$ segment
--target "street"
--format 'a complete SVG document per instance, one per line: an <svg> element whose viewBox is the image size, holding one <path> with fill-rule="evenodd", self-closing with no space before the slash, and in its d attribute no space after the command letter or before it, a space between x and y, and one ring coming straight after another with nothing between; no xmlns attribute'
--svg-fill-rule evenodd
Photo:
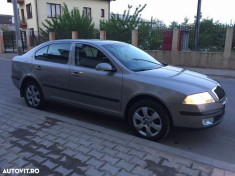
<svg viewBox="0 0 235 176"><path fill-rule="evenodd" d="M223 85L227 94L228 100L226 107L226 112L225 117L223 122L216 126L212 128L201 130L197 130L175 129L165 140L160 142L166 145L188 151L205 156L211 157L220 160L235 164L235 154L234 150L235 146L235 132L234 128L235 120L234 116L235 112L235 93L234 89L235 85L235 79L231 79L219 77L214 77L213 79L217 80ZM91 112L80 110L75 108L57 104L51 102L45 111L60 115L63 115L69 118L82 121L87 122L107 128L121 132L126 133L133 135L129 128L126 124L124 120ZM22 105L27 106L23 98L20 98L19 92L12 83L11 78L10 63L10 59L0 59L0 95L1 99L8 103Z"/></svg>

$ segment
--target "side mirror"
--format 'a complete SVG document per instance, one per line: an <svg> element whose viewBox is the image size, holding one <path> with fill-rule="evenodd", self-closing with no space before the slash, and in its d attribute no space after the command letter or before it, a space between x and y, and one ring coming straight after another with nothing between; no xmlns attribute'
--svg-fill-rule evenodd
<svg viewBox="0 0 235 176"><path fill-rule="evenodd" d="M112 67L110 64L106 63L99 63L96 67L97 70L108 71L116 72L115 71L117 70L113 68Z"/></svg>

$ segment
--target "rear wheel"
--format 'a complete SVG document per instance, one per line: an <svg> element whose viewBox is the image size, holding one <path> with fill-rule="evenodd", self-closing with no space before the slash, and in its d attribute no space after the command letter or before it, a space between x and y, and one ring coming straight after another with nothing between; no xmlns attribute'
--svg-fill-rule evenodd
<svg viewBox="0 0 235 176"><path fill-rule="evenodd" d="M169 116L165 108L161 105L157 103L150 100L143 100L134 104L131 108L128 115L129 121L133 129L138 136L151 140L159 140L164 138L169 133L170 129L170 123Z"/></svg>
<svg viewBox="0 0 235 176"><path fill-rule="evenodd" d="M40 86L34 81L29 81L31 82L27 82L25 86L24 93L24 97L26 102L28 106L33 107L31 108L41 109L45 107L45 102Z"/></svg>

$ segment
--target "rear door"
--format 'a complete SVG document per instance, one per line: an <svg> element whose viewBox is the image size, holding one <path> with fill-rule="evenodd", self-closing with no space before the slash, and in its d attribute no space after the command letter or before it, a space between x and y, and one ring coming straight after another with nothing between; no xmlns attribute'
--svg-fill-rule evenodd
<svg viewBox="0 0 235 176"><path fill-rule="evenodd" d="M69 99L68 98L69 74L69 60L71 45L71 43L66 43L62 42L64 43L56 43L45 46L38 50L35 54L35 58L33 62L34 66L34 75L36 78L40 83L42 87L44 95L46 99L63 100Z"/></svg>

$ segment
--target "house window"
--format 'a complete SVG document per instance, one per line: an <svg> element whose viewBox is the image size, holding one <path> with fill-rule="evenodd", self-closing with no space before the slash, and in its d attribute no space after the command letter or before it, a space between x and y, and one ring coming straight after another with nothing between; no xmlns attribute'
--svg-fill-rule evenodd
<svg viewBox="0 0 235 176"><path fill-rule="evenodd" d="M83 7L83 13L89 17L90 20L91 18L91 8L87 7Z"/></svg>
<svg viewBox="0 0 235 176"><path fill-rule="evenodd" d="M28 19L32 18L32 8L31 3L30 3L26 5L27 16L27 20Z"/></svg>
<svg viewBox="0 0 235 176"><path fill-rule="evenodd" d="M62 5L58 4L47 3L47 17L57 17L61 15L61 6Z"/></svg>
<svg viewBox="0 0 235 176"><path fill-rule="evenodd" d="M101 9L101 17L103 17L104 19L105 15L105 10L103 9Z"/></svg>

